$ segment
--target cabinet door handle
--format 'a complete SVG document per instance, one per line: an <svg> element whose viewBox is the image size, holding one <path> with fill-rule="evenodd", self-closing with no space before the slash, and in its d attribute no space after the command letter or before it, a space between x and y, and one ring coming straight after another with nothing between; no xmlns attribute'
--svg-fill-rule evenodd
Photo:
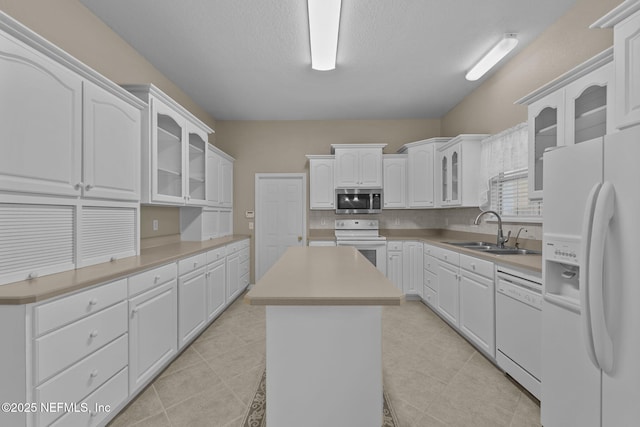
<svg viewBox="0 0 640 427"><path fill-rule="evenodd" d="M158 283L161 277L158 275L157 274L154 278L154 283Z"/></svg>
<svg viewBox="0 0 640 427"><path fill-rule="evenodd" d="M97 330L93 330L90 334L90 338L96 338L98 336L98 332Z"/></svg>
<svg viewBox="0 0 640 427"><path fill-rule="evenodd" d="M89 301L89 305L93 306L97 305L98 301L98 299L97 298L93 298Z"/></svg>
<svg viewBox="0 0 640 427"><path fill-rule="evenodd" d="M98 370L96 369L97 370L93 370L90 374L90 378L96 378L98 375Z"/></svg>

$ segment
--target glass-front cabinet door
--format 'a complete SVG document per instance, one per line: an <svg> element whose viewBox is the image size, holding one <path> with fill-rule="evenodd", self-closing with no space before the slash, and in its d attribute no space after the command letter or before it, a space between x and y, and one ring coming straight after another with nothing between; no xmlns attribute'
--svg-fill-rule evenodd
<svg viewBox="0 0 640 427"><path fill-rule="evenodd" d="M185 132L185 120L171 109L154 98L153 103L154 112L152 129L154 142L152 163L154 171L153 194L154 201L170 202L183 204L185 202L184 195L183 177L185 164L183 156Z"/></svg>
<svg viewBox="0 0 640 427"><path fill-rule="evenodd" d="M207 138L206 134L191 125L188 125L188 147L185 159L187 159L186 168L187 166L186 175L188 178L185 182L187 189L186 188L187 203L192 204L207 204L206 194L206 177Z"/></svg>
<svg viewBox="0 0 640 427"><path fill-rule="evenodd" d="M563 91L558 91L530 105L528 110L529 120L529 142L534 145L529 150L529 199L541 199L543 196L543 182L544 152L557 146L560 141L559 136L563 136L564 132L564 120L559 120L564 108L564 95Z"/></svg>
<svg viewBox="0 0 640 427"><path fill-rule="evenodd" d="M441 164L441 204L445 205L448 199L449 189L448 183L449 181L449 174L448 159L446 153L442 153Z"/></svg>
<svg viewBox="0 0 640 427"><path fill-rule="evenodd" d="M450 153L451 163L451 194L449 202L452 204L459 204L460 200L459 192L460 178L460 168L459 164L460 156L458 148L453 148Z"/></svg>

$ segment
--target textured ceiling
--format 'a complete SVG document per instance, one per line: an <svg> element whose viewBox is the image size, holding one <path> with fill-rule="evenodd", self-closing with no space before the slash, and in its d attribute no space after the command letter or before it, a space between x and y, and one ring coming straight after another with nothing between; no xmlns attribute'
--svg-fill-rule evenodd
<svg viewBox="0 0 640 427"><path fill-rule="evenodd" d="M91 10L215 118L219 120L376 119L440 118L488 77L472 83L463 79L467 70L507 32L518 32L520 42L513 56L562 15L576 0L343 0L338 48L337 67L334 71L313 71L310 66L307 7L305 0L80 0Z"/></svg>

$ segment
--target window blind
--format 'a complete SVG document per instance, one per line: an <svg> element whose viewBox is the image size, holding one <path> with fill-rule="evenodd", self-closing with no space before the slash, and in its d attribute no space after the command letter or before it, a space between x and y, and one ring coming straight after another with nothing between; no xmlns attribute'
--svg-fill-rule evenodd
<svg viewBox="0 0 640 427"><path fill-rule="evenodd" d="M490 179L490 201L491 209L496 211L505 219L541 219L542 215L543 205L542 201L534 200L529 200L528 189L528 169L519 169L513 171L501 173Z"/></svg>

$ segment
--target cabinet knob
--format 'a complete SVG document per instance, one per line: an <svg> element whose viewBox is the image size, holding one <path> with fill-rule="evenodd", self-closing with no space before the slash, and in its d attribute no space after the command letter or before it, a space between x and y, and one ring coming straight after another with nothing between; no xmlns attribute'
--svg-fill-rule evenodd
<svg viewBox="0 0 640 427"><path fill-rule="evenodd" d="M194 268L196 268L198 264L198 262L194 262L193 265Z"/></svg>
<svg viewBox="0 0 640 427"><path fill-rule="evenodd" d="M78 183L74 185L74 189L79 190L85 185L81 182Z"/></svg>
<svg viewBox="0 0 640 427"><path fill-rule="evenodd" d="M89 305L93 306L97 305L98 301L98 299L97 298L93 298L89 301Z"/></svg>
<svg viewBox="0 0 640 427"><path fill-rule="evenodd" d="M474 271L476 268L476 264L475 263L471 263L471 266Z"/></svg>
<svg viewBox="0 0 640 427"><path fill-rule="evenodd" d="M137 307L131 310L133 311L131 312L132 316L133 316L138 313L139 309Z"/></svg>
<svg viewBox="0 0 640 427"><path fill-rule="evenodd" d="M154 283L158 283L161 277L158 275L157 274L154 278Z"/></svg>
<svg viewBox="0 0 640 427"><path fill-rule="evenodd" d="M98 336L98 332L97 330L93 330L90 334L90 338L96 338Z"/></svg>
<svg viewBox="0 0 640 427"><path fill-rule="evenodd" d="M96 369L97 370L93 370L90 374L90 378L96 378L98 375L98 370Z"/></svg>
<svg viewBox="0 0 640 427"><path fill-rule="evenodd" d="M37 278L38 277L38 273L37 272L33 272L31 273L27 276L27 280L32 280Z"/></svg>
<svg viewBox="0 0 640 427"><path fill-rule="evenodd" d="M94 186L90 184L86 184L88 185L85 185L85 189L86 191L90 191Z"/></svg>

